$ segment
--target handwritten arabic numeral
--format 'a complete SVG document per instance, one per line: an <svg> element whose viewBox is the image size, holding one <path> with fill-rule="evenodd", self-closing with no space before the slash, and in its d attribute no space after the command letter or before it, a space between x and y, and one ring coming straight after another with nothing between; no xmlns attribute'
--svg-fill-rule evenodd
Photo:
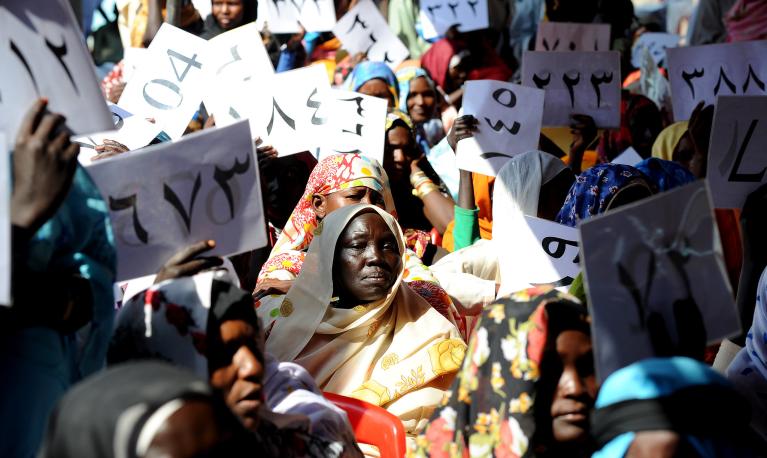
<svg viewBox="0 0 767 458"><path fill-rule="evenodd" d="M238 120L241 119L241 115L232 107L230 106L228 114L234 119Z"/></svg>
<svg viewBox="0 0 767 458"><path fill-rule="evenodd" d="M453 4L448 2L447 4L451 11L455 19L456 18L457 18L456 8L459 6L459 3L457 3Z"/></svg>
<svg viewBox="0 0 767 458"><path fill-rule="evenodd" d="M167 53L175 74L179 82L183 82L187 74L192 67L199 69L201 69L201 63L196 61L197 54L196 53L190 58L187 57L173 50L169 49L168 48ZM174 57L175 58L187 64L180 76L174 60Z"/></svg>
<svg viewBox="0 0 767 458"><path fill-rule="evenodd" d="M442 5L432 5L434 6L428 6L427 8L427 12L428 10L430 17L431 15L433 20L434 19L435 13L435 11L442 8Z"/></svg>
<svg viewBox="0 0 767 458"><path fill-rule="evenodd" d="M747 150L749 144L754 131L758 123L758 119L751 120L751 122L738 152L728 180L732 182L752 182L756 183L761 182L767 170L767 168L762 169L762 171L758 173L741 173L738 171L744 155ZM735 142L733 142L728 156L730 156L735 146Z"/></svg>
<svg viewBox="0 0 767 458"><path fill-rule="evenodd" d="M472 11L473 14L476 18L477 14L476 8L479 1L477 0L472 2L471 0L470 0L467 2Z"/></svg>
<svg viewBox="0 0 767 458"><path fill-rule="evenodd" d="M148 234L142 225L138 217L136 204L137 202L137 196L135 193L123 198L115 198L109 195L109 208L113 211L119 211L128 209L132 209L132 218L134 231L137 237L142 243L147 244L148 242Z"/></svg>
<svg viewBox="0 0 767 458"><path fill-rule="evenodd" d="M79 90L69 69L63 59L67 54L67 50L66 41L62 40L62 45L58 46L53 45L47 38L45 41L46 45L50 51L54 54L66 73L76 93L79 95Z"/></svg>
<svg viewBox="0 0 767 458"><path fill-rule="evenodd" d="M763 91L765 91L765 83L757 77L751 65L749 63L749 69L748 73L747 78L743 86L743 92L746 93L752 78L755 84Z"/></svg>
<svg viewBox="0 0 767 458"><path fill-rule="evenodd" d="M508 108L512 108L516 105L517 99L515 93L511 90L507 88L500 88L495 90L492 95L495 101L504 106ZM504 94L508 94L508 100L509 101L505 102L501 100Z"/></svg>
<svg viewBox="0 0 767 458"><path fill-rule="evenodd" d="M567 72L563 74L562 79L568 90L571 101L571 107L575 108L574 107L574 87L579 84L580 78L580 72L576 72L576 77L570 77Z"/></svg>
<svg viewBox="0 0 767 458"><path fill-rule="evenodd" d="M168 110L176 108L182 104L183 96L181 93L181 89L174 83L167 80L159 79L153 79L146 83L143 88L143 97L148 104L156 108L163 110ZM163 103L148 94L147 88L152 84L155 84L169 89L178 96L178 101L175 106L173 105Z"/></svg>
<svg viewBox="0 0 767 458"><path fill-rule="evenodd" d="M575 51L576 49L576 45L574 41L570 41L569 46L569 50L571 51Z"/></svg>
<svg viewBox="0 0 767 458"><path fill-rule="evenodd" d="M367 29L367 26L365 22L360 19L359 14L356 14L355 17L354 21L352 25L347 32L348 33L349 33L354 29L357 24L359 24L361 28L366 29Z"/></svg>
<svg viewBox="0 0 767 458"><path fill-rule="evenodd" d="M736 88L735 84L731 82L724 71L723 72L723 67L720 66L719 78L716 85L714 89L714 95L718 95L721 85L723 81L733 94L737 93L736 92Z"/></svg>
<svg viewBox="0 0 767 458"><path fill-rule="evenodd" d="M301 2L300 6L295 0L290 0L290 1L294 6L298 12L301 12L305 3L305 0Z"/></svg>
<svg viewBox="0 0 767 458"><path fill-rule="evenodd" d="M314 3L317 10L318 14L320 13L320 0L313 0L313 4Z"/></svg>
<svg viewBox="0 0 767 458"><path fill-rule="evenodd" d="M235 209L233 192L228 182L238 174L245 174L250 168L250 155L246 155L245 160L242 162L235 158L235 162L231 169L222 169L216 166L214 172L214 180L219 186L224 193L228 202L230 213L230 221L235 218Z"/></svg>
<svg viewBox="0 0 767 458"><path fill-rule="evenodd" d="M316 109L312 115L311 122L314 125L322 125L326 123L328 119L316 117L322 103L318 101L312 99L318 92L317 88L315 88L308 98L306 104L307 107Z"/></svg>
<svg viewBox="0 0 767 458"><path fill-rule="evenodd" d="M274 97L273 96L272 112L270 120L267 126L267 133L270 134L274 125L275 109L283 120L291 129L295 130L295 121L284 113Z"/></svg>
<svg viewBox="0 0 767 458"><path fill-rule="evenodd" d="M284 3L287 1L285 0L271 0L276 10L277 16L280 16L280 9L279 4L280 2Z"/></svg>
<svg viewBox="0 0 767 458"><path fill-rule="evenodd" d="M364 111L362 107L362 101L363 101L362 97L355 97L348 99L341 99L338 101L356 102L357 107L356 112L358 116L362 116ZM362 134L362 124L357 123L354 131L343 129L342 130L343 133L353 133L359 136L363 135Z"/></svg>
<svg viewBox="0 0 767 458"><path fill-rule="evenodd" d="M501 131L504 127L510 134L515 135L518 133L521 127L520 122L514 121L511 127L506 126L502 120L498 120L493 124L489 118L485 117L486 122L491 128L497 132Z"/></svg>
<svg viewBox="0 0 767 458"><path fill-rule="evenodd" d="M229 66L238 62L242 62L242 59L238 51L238 44L231 47L230 51L232 58L232 60L223 65L217 70L216 74L219 75ZM248 81L252 76L248 75L243 78L243 81Z"/></svg>
<svg viewBox="0 0 767 458"><path fill-rule="evenodd" d="M594 47L594 51L599 51L598 46L598 42L595 38Z"/></svg>
<svg viewBox="0 0 767 458"><path fill-rule="evenodd" d="M388 55L388 51L385 51L382 60L385 63L390 64L394 62Z"/></svg>
<svg viewBox="0 0 767 458"><path fill-rule="evenodd" d="M552 236L548 236L543 238L541 243L542 247L547 254L555 259L559 259L565 254L567 246L579 247L577 242ZM572 262L577 264L579 261L579 255L576 255ZM552 244L556 244L556 248L553 251L551 248Z"/></svg>
<svg viewBox="0 0 767 458"><path fill-rule="evenodd" d="M372 32L371 32L369 36L371 43L370 45L364 53L370 55L370 51L373 46L377 43L377 40Z"/></svg>
<svg viewBox="0 0 767 458"><path fill-rule="evenodd" d="M602 77L597 77L596 74L592 74L591 79L591 83L594 89L597 99L597 108L600 108L601 104L601 95L600 84L609 84L613 79L613 73L604 72Z"/></svg>
<svg viewBox="0 0 767 458"><path fill-rule="evenodd" d="M551 79L551 73L549 73L546 77L545 79L540 76L537 74L533 74L532 79L534 83L538 89L543 89L550 83Z"/></svg>
<svg viewBox="0 0 767 458"><path fill-rule="evenodd" d="M194 183L190 198L189 207L188 211L184 208L178 195L168 185L164 183L163 186L164 199L171 204L183 220L187 230L187 233L190 233L191 220L195 202L198 193L201 187L201 174L199 171Z"/></svg>
<svg viewBox="0 0 767 458"><path fill-rule="evenodd" d="M705 73L705 69L701 68L700 70L694 69L689 73L686 71L682 71L682 78L688 86L691 92L691 97L695 100L695 88L693 82L694 79L703 77Z"/></svg>
<svg viewBox="0 0 767 458"><path fill-rule="evenodd" d="M21 51L18 47L13 40L10 40L10 48L11 50L21 62L29 75L36 92L39 96L39 89L35 77L27 60Z"/></svg>

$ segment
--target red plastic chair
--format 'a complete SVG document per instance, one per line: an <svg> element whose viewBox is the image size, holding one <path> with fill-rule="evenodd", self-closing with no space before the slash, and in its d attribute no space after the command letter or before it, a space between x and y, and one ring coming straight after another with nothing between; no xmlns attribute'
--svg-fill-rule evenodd
<svg viewBox="0 0 767 458"><path fill-rule="evenodd" d="M398 418L382 408L360 400L336 394L326 392L322 394L337 406L345 411L353 428L356 440L360 443L372 445L378 447L381 458L403 458L406 453L406 434L402 423Z"/></svg>

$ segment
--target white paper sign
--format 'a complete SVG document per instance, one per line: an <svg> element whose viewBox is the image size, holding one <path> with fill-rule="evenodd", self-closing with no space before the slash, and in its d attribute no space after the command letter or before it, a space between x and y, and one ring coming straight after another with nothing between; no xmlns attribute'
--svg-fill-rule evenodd
<svg viewBox="0 0 767 458"><path fill-rule="evenodd" d="M11 306L11 278L12 258L10 201L11 193L11 180L10 157L6 148L6 142L5 135L0 132L0 306Z"/></svg>
<svg viewBox="0 0 767 458"><path fill-rule="evenodd" d="M371 0L360 0L360 2L345 15L341 18L333 29L333 34L340 39L344 49L352 55L359 53L365 53L370 61L378 61L387 63L393 69L409 56L409 50L391 30L384 18Z"/></svg>
<svg viewBox="0 0 767 458"><path fill-rule="evenodd" d="M479 121L478 131L472 137L460 140L457 145L456 161L459 168L491 176L495 176L502 166L513 156L537 148L539 140L544 102L544 91L509 83L488 80L466 81L463 102L463 114L472 115Z"/></svg>
<svg viewBox="0 0 767 458"><path fill-rule="evenodd" d="M129 47L124 49L123 64L122 78L125 83L129 82L135 75L137 71L143 64L149 54L149 50L146 48Z"/></svg>
<svg viewBox="0 0 767 458"><path fill-rule="evenodd" d="M617 369L644 358L685 353L684 348L691 346L702 351L703 346L740 332L740 326L727 276L718 232L705 182L700 181L584 221L580 226L580 238L592 323L597 375L601 381Z"/></svg>
<svg viewBox="0 0 767 458"><path fill-rule="evenodd" d="M384 158L385 130L388 101L384 99L360 94L356 92L337 89L330 89L318 94L322 104L316 115L311 119L319 121L317 138L321 145L319 159L334 154L359 152L364 155L375 159L382 165Z"/></svg>
<svg viewBox="0 0 767 458"><path fill-rule="evenodd" d="M551 22L539 22L535 46L535 51L610 51L610 36L611 28L610 24L591 24L585 23Z"/></svg>
<svg viewBox="0 0 767 458"><path fill-rule="evenodd" d="M159 134L161 129L156 125L139 116L134 115L115 104L108 103L113 118L114 130L77 137L72 140L81 145L80 152L78 158L83 165L88 165L97 154L94 147L104 144L106 139L117 141L132 150L138 149L147 145Z"/></svg>
<svg viewBox="0 0 767 458"><path fill-rule="evenodd" d="M674 117L677 121L689 119L694 107L701 101L712 105L718 95L767 95L767 40L758 41L675 48L667 50L668 69L671 86Z"/></svg>
<svg viewBox="0 0 767 458"><path fill-rule="evenodd" d="M620 54L614 51L606 52L571 52L565 55L547 52L527 52L523 53L522 74L522 85L546 90L543 119L543 126L568 126L572 123L571 114L583 114L591 116L598 127L614 128L620 126L620 95L621 87Z"/></svg>
<svg viewBox="0 0 767 458"><path fill-rule="evenodd" d="M714 208L742 208L747 196L767 181L767 96L719 96L716 103L710 143L707 176L713 199Z"/></svg>
<svg viewBox="0 0 767 458"><path fill-rule="evenodd" d="M322 94L330 88L327 73L323 65L313 65L306 67L277 74L268 82L248 82L253 86L247 93L255 95L253 101L248 104L251 111L243 117L249 118L253 135L261 137L267 145L273 145L281 156L312 150L321 144L317 130L323 125L317 114L322 105Z"/></svg>
<svg viewBox="0 0 767 458"><path fill-rule="evenodd" d="M231 126L206 130L187 136L176 142L157 145L129 154L95 162L87 168L108 205L118 252L117 281L127 280L156 272L179 248L210 238L218 243L212 255L229 255L261 247L267 244L257 163L247 122L242 122Z"/></svg>
<svg viewBox="0 0 767 458"><path fill-rule="evenodd" d="M244 96L248 90L253 90L253 86L248 86L247 81L254 81L263 85L275 72L255 23L251 23L219 35L209 40L207 48L203 54L203 61L207 64L203 69L206 82L205 87L204 104L209 114L213 114L218 126L228 125L238 121L246 111L243 105L250 100Z"/></svg>
<svg viewBox="0 0 767 458"><path fill-rule="evenodd" d="M524 216L526 224L514 225L519 231L506 239L512 244L504 249L509 256L499 255L499 262L502 282L498 293L499 297L533 286L548 284L558 287L568 287L580 272L579 259L578 234L577 229L550 221L530 216Z"/></svg>
<svg viewBox="0 0 767 458"><path fill-rule="evenodd" d="M49 97L48 109L53 112L61 113L67 117L67 126L77 134L86 134L110 129L112 124L93 68L93 62L83 42L81 33L68 2L61 0L44 0L33 2L22 0L4 0L0 5L0 130L6 132L8 142L13 142L22 118L38 97Z"/></svg>
<svg viewBox="0 0 767 458"><path fill-rule="evenodd" d="M640 155L634 148L630 146L610 162L614 164L619 164L631 166L635 166L644 159Z"/></svg>
<svg viewBox="0 0 767 458"><path fill-rule="evenodd" d="M421 0L419 17L424 38L428 40L444 35L447 30L454 25L458 25L458 30L462 32L485 29L489 28L489 17L487 0L456 0L452 2L448 0Z"/></svg>
<svg viewBox="0 0 767 458"><path fill-rule="evenodd" d="M665 66L666 54L666 50L670 48L674 48L678 46L680 38L678 35L665 33L653 32L645 32L637 39L632 47L632 58L631 63L636 68L641 68L643 57L646 49L648 51L656 64L660 66Z"/></svg>
<svg viewBox="0 0 767 458"><path fill-rule="evenodd" d="M208 44L207 41L164 22L149 46L149 52L143 64L125 88L118 103L122 107L135 114L147 118L154 118L157 125L173 139L180 138L197 110L202 99L204 88L204 63L202 57Z"/></svg>
<svg viewBox="0 0 767 458"><path fill-rule="evenodd" d="M336 22L335 6L333 0L305 0L301 2L293 0L267 0L258 2L258 25L264 24L271 33L300 33L302 25L306 32L323 32L332 30Z"/></svg>

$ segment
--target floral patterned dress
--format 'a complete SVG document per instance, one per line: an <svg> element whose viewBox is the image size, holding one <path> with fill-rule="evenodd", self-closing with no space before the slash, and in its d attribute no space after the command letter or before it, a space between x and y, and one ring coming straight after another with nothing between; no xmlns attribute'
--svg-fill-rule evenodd
<svg viewBox="0 0 767 458"><path fill-rule="evenodd" d="M588 328L587 311L573 298L546 287L520 291L487 307L478 321L461 369L440 407L436 410L426 431L416 439L415 444L408 452L409 457L438 457L442 458L475 457L494 457L515 458L535 456L540 447L533 439L536 432L535 398L542 378L541 365L545 352L557 335L550 328L549 322L553 312L579 322L575 328Z"/></svg>

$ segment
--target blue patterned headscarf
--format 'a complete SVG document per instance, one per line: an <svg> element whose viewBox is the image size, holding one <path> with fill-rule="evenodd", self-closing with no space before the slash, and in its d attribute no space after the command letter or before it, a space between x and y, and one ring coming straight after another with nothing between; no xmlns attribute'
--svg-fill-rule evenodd
<svg viewBox="0 0 767 458"><path fill-rule="evenodd" d="M358 91L361 86L372 79L381 79L389 86L389 90L394 98L394 103L393 107L399 106L399 87L396 76L390 68L384 62L379 62L363 61L355 66L352 72L348 78L348 88L353 91Z"/></svg>
<svg viewBox="0 0 767 458"><path fill-rule="evenodd" d="M654 187L643 173L631 166L615 164L599 164L585 171L578 176L567 195L563 206L556 218L556 222L576 228L579 221L602 213L606 210L607 206L619 191L631 185L642 185L653 191Z"/></svg>
<svg viewBox="0 0 767 458"><path fill-rule="evenodd" d="M737 449L739 441L728 435L733 432L745 436L748 429L748 405L744 399L738 396L726 378L705 364L686 357L645 359L620 369L609 376L600 389L596 403L592 431L599 442L603 432L608 437L621 431L626 431L599 445L599 449L592 458L623 458L638 432L647 430L675 430L687 428L695 429L694 423L704 423L704 429L712 429L722 433L710 438L706 433L695 435L684 435L685 439L701 458L752 456L747 451ZM655 405L656 409L644 409L645 412L657 412L653 418L642 418L630 413L629 409L646 400L648 405ZM679 412L680 406L688 406L695 411L695 404L700 406L700 412ZM674 400L681 401L680 396L684 396L686 404L675 404ZM658 407L664 413L657 417ZM676 425L674 429L668 425ZM730 433L724 432L725 427Z"/></svg>
<svg viewBox="0 0 767 458"><path fill-rule="evenodd" d="M695 176L686 168L678 163L653 157L644 160L636 165L635 167L646 175L656 186L659 192L667 191L695 181Z"/></svg>

